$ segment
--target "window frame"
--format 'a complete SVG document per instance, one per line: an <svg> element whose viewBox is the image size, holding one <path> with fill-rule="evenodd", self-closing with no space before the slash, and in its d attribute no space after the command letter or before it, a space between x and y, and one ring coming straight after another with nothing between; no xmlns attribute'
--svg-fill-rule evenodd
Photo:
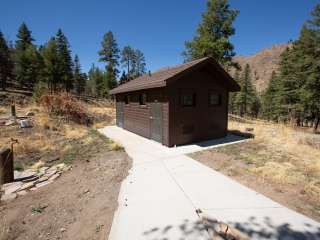
<svg viewBox="0 0 320 240"><path fill-rule="evenodd" d="M129 105L130 103L130 95L128 94L127 93L124 97L124 101L125 105Z"/></svg>
<svg viewBox="0 0 320 240"><path fill-rule="evenodd" d="M148 104L147 103L148 96L146 92L141 93L139 95L139 100L138 98L139 102L139 106L144 107Z"/></svg>
<svg viewBox="0 0 320 240"><path fill-rule="evenodd" d="M218 107L222 106L222 94L220 92L212 90L209 90L208 95L208 103L209 107ZM218 96L218 103L216 104L212 104L211 102L211 98L212 94L214 94Z"/></svg>
<svg viewBox="0 0 320 240"><path fill-rule="evenodd" d="M180 100L180 107L185 108L195 108L196 106L196 93L194 89L182 89L180 92L179 96ZM192 104L185 104L184 100L184 96L191 96L192 98Z"/></svg>

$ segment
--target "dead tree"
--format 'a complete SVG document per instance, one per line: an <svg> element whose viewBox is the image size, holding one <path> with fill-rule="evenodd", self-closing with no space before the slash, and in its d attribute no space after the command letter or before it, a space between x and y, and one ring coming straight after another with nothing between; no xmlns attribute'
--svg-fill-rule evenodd
<svg viewBox="0 0 320 240"><path fill-rule="evenodd" d="M0 185L14 181L13 161L13 153L11 149L7 148L8 149L4 149L0 150Z"/></svg>

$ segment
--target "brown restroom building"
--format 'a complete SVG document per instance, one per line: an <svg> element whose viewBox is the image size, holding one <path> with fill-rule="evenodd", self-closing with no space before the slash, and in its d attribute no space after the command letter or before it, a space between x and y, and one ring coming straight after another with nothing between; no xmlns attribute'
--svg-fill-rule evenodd
<svg viewBox="0 0 320 240"><path fill-rule="evenodd" d="M161 69L153 73L149 73L121 85L111 90L111 94L115 95L116 103L116 124L120 127L147 138L152 139L165 145L171 147L177 145L181 145L199 141L222 137L227 134L228 112L228 98L229 92L239 91L240 87L220 65L213 58L204 58L174 66Z"/></svg>

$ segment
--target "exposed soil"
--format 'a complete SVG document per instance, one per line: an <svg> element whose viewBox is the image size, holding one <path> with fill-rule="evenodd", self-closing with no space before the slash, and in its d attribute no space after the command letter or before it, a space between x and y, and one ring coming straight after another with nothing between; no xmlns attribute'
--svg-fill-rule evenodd
<svg viewBox="0 0 320 240"><path fill-rule="evenodd" d="M0 208L0 240L19 239L106 239L109 233L114 213L117 207L117 200L121 182L126 176L131 165L131 161L124 151L107 151L105 150L93 158L82 159L74 161L72 170L64 174L55 182L28 194L24 196L21 196L11 202L1 203Z"/></svg>
<svg viewBox="0 0 320 240"><path fill-rule="evenodd" d="M254 140L250 140L249 142L230 145L225 147L218 148L191 154L191 157L205 165L226 175L246 186L294 210L310 217L320 222L320 199L318 195L311 194L306 191L306 183L302 179L300 184L299 182L294 184L275 181L266 175L263 175L258 172L253 171L271 161L277 162L288 161L289 156L280 154L276 152L270 152L263 143L259 143Z"/></svg>

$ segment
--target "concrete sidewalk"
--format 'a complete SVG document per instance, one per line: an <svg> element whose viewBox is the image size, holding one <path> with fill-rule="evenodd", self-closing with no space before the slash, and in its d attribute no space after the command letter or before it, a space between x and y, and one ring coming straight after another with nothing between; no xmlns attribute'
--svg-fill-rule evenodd
<svg viewBox="0 0 320 240"><path fill-rule="evenodd" d="M216 219L231 224L246 233L253 239L320 239L320 224L304 216L286 208L266 197L195 161L184 154L226 144L243 141L243 139L231 135L223 139L175 148L168 148L158 143L144 138L112 125L99 131L125 147L126 151L133 160L133 166L128 176L122 184L119 197L119 206L114 218L109 240L117 240L162 239L173 240L210 239L207 231L200 220L201 214L212 220ZM201 209L200 216L196 213L196 209Z"/></svg>

